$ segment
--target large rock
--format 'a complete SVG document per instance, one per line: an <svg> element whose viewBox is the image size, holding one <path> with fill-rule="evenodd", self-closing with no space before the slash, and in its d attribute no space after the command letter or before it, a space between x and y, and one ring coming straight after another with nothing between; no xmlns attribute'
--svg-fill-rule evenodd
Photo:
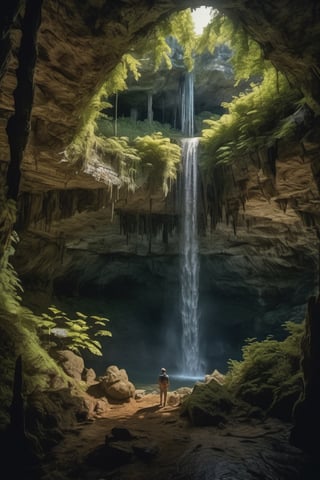
<svg viewBox="0 0 320 480"><path fill-rule="evenodd" d="M104 376L101 381L101 386L105 393L108 399L116 401L126 401L134 397L135 393L135 387L132 382L129 381L128 376L125 370L113 365L108 367Z"/></svg>
<svg viewBox="0 0 320 480"><path fill-rule="evenodd" d="M235 401L225 387L214 380L207 383L202 383L198 382L195 386L191 394L184 400L181 411L182 415L188 416L192 424L196 426L206 426L204 425L219 426L225 424L235 405Z"/></svg>
<svg viewBox="0 0 320 480"><path fill-rule="evenodd" d="M62 366L66 374L78 381L82 381L82 376L84 369L84 362L83 358L69 350L62 350L57 352L57 357L58 361Z"/></svg>

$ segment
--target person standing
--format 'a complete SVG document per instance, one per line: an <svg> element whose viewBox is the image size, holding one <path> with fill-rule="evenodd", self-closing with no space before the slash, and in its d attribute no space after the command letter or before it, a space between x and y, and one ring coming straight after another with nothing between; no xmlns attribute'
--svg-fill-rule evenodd
<svg viewBox="0 0 320 480"><path fill-rule="evenodd" d="M161 372L158 378L158 383L160 391L160 406L166 406L168 388L169 386L169 377L167 373L165 368L161 368Z"/></svg>

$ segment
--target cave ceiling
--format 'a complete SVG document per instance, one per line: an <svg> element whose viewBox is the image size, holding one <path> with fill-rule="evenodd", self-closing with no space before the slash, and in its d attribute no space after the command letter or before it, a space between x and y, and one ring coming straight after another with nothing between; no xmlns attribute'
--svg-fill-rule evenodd
<svg viewBox="0 0 320 480"><path fill-rule="evenodd" d="M119 221L112 224L113 210L128 210L134 213L148 211L151 201L143 187L131 195L119 189L119 180L113 172L107 172L109 185L95 176L63 161L63 153L81 124L83 114L92 97L123 55L161 19L177 10L204 5L219 9L243 26L262 47L265 55L293 84L298 85L309 100L309 104L315 113L319 113L320 105L320 7L317 1L284 0L272 1L223 0L125 1L110 2L102 0L66 1L44 0L42 5L41 20L37 36L38 55L34 71L34 94L29 136L21 167L20 195L27 195L37 213L26 232L26 239L31 237L34 246L53 258L59 254L60 238L72 248L109 253L113 250L128 251L119 234ZM259 236L272 239L280 235L282 244L293 248L294 239L302 235L312 258L316 252L309 246L315 243L315 231L305 228L317 219L319 203L318 174L318 138L315 134L296 144L280 147L276 179L261 171L256 160L246 172L239 166L234 173L236 177L233 197L245 197L245 206L238 220L246 242L252 245ZM3 172L11 156L6 129L8 120L14 112L14 93L17 83L16 74L18 53L21 36L21 22L24 12L24 2L9 2L2 2L0 9L6 21L1 23L2 43L5 54L1 56L0 125L0 165ZM70 209L71 215L61 219L61 191L68 203L73 202L72 192L76 192L79 209ZM153 212L168 213L168 200L159 192L153 196ZM20 268L22 272L34 268L34 263L20 252ZM115 206L109 202L111 184L120 191ZM221 228L223 241L234 245L230 231ZM19 4L17 16L10 22L10 5ZM52 211L44 213L43 201L47 202L51 191ZM49 269L48 262L43 262L43 255L38 261L38 269ZM213 247L203 242L203 251L211 251ZM204 98L206 85L199 87ZM245 191L240 189L243 179L246 186ZM55 247L49 246L49 240L55 242ZM26 249L31 247L26 240ZM248 234L248 224L252 230ZM301 251L301 238L298 243Z"/></svg>

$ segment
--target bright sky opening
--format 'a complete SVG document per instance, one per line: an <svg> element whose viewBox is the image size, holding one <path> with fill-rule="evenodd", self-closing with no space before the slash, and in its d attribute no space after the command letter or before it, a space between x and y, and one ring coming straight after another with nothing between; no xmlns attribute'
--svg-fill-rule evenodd
<svg viewBox="0 0 320 480"><path fill-rule="evenodd" d="M210 22L211 18L211 14L212 8L203 6L192 11L192 15L195 26L195 31L197 35L201 34L205 26Z"/></svg>

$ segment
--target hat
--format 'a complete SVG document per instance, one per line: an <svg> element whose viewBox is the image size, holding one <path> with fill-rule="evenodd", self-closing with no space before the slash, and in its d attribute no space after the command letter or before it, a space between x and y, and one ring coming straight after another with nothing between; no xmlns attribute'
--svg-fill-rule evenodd
<svg viewBox="0 0 320 480"><path fill-rule="evenodd" d="M161 371L164 372L167 370L165 368L161 368Z"/></svg>

